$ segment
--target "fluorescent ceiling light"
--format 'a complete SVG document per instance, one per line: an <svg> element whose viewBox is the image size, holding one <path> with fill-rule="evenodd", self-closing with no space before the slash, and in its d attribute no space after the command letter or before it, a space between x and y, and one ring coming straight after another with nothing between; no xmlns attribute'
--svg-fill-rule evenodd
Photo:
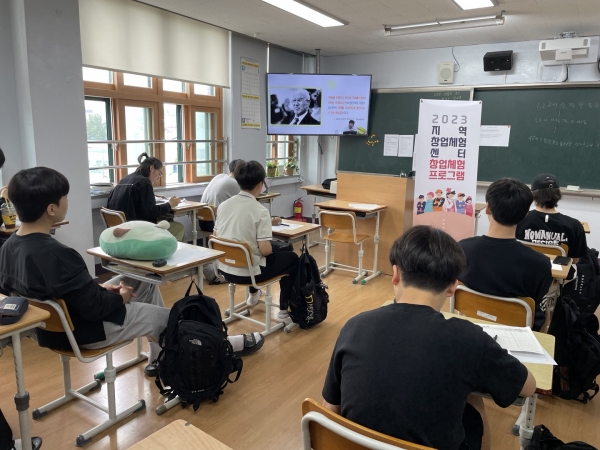
<svg viewBox="0 0 600 450"><path fill-rule="evenodd" d="M480 27L487 26L503 25L505 22L504 10L499 15L495 15L480 17L472 17L463 19L445 20L440 20L436 19L436 22L431 22L416 24L401 25L395 26L384 25L384 31L386 36L404 35L431 32Z"/></svg>
<svg viewBox="0 0 600 450"><path fill-rule="evenodd" d="M498 4L496 0L452 0L457 6L463 10L467 10L497 6Z"/></svg>
<svg viewBox="0 0 600 450"><path fill-rule="evenodd" d="M348 24L330 15L320 11L314 7L298 0L262 0L265 2L284 10L301 18L314 23L322 27L330 27L347 25Z"/></svg>

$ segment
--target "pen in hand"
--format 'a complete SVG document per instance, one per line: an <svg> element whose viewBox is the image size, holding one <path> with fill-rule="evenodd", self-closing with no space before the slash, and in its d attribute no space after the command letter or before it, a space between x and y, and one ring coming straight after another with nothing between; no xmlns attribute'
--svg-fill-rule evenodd
<svg viewBox="0 0 600 450"><path fill-rule="evenodd" d="M496 334L493 339L495 340L493 341L497 341L498 336Z"/></svg>
<svg viewBox="0 0 600 450"><path fill-rule="evenodd" d="M288 224L280 223L279 226L284 226L289 227L289 225Z"/></svg>

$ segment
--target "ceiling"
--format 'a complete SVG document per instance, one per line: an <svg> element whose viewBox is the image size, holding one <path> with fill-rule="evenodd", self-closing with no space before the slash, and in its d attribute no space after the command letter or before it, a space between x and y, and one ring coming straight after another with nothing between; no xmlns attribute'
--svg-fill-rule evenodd
<svg viewBox="0 0 600 450"><path fill-rule="evenodd" d="M499 0L499 6L462 12L451 0L306 0L310 4L350 24L346 26L327 28L320 27L259 0L140 0L145 3L230 30L251 36L258 32L259 39L295 50L313 54L316 48L321 48L323 56L344 55L442 47L548 39L555 37L562 31L575 31L580 36L600 35L600 0ZM482 16L500 13L504 9L507 17L505 25L500 26L417 34L410 36L384 36L383 25L399 25L475 16Z"/></svg>

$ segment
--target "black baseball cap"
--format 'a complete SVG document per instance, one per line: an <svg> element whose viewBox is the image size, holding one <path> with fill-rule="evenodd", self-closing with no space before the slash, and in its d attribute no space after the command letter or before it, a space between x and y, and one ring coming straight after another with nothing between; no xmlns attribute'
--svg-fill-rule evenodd
<svg viewBox="0 0 600 450"><path fill-rule="evenodd" d="M532 191L542 189L559 188L559 183L557 178L555 175L548 173L541 173L535 177L532 183L531 188Z"/></svg>

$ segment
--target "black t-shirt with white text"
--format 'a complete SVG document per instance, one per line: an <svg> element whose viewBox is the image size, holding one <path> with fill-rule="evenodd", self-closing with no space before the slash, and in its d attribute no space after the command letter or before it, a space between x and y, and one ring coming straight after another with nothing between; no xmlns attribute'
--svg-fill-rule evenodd
<svg viewBox="0 0 600 450"><path fill-rule="evenodd" d="M489 393L498 405L506 408L517 398L527 378L527 369L516 359L505 351L477 325L461 319L445 319L443 315L428 306L399 303L365 312L350 319L342 329L334 349L323 390L323 398L332 405L341 405L342 416L369 428L401 439L442 450L458 450L464 438L462 418L468 395L475 391Z"/></svg>
<svg viewBox="0 0 600 450"><path fill-rule="evenodd" d="M555 245L566 244L569 250L567 255L572 258L580 258L587 255L587 245L585 233L581 222L573 218L560 213L545 213L535 210L531 210L523 221L518 224L516 232L516 238L520 240L527 241L536 244Z"/></svg>

